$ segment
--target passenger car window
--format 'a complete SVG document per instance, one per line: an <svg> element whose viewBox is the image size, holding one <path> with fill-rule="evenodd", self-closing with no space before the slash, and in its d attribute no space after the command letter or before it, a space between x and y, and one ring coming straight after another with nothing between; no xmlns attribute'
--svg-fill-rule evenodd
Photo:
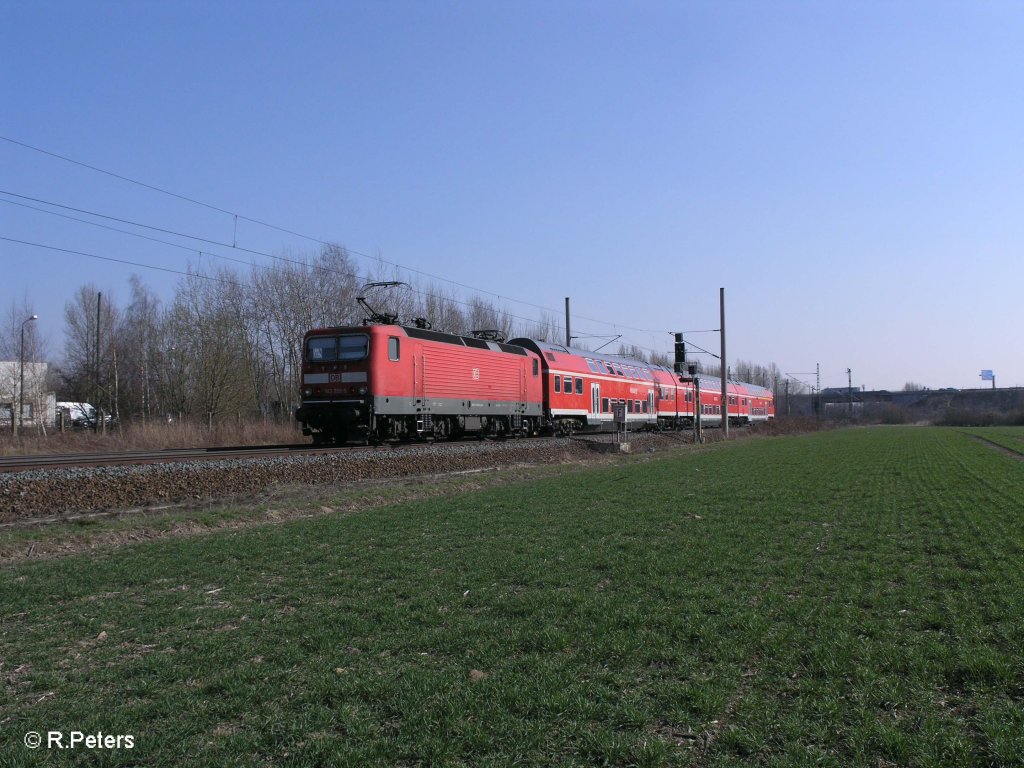
<svg viewBox="0 0 1024 768"><path fill-rule="evenodd" d="M561 379L560 375L554 375L554 392L559 393L561 392Z"/></svg>
<svg viewBox="0 0 1024 768"><path fill-rule="evenodd" d="M578 377L575 381L575 391L577 395L583 395L583 379Z"/></svg>

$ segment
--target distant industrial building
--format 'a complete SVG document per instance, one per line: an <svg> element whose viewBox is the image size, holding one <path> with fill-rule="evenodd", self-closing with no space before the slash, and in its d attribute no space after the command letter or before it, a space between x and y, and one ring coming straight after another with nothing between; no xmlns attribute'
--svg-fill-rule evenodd
<svg viewBox="0 0 1024 768"><path fill-rule="evenodd" d="M841 417L848 414L858 418L870 419L893 414L896 410L904 412L915 421L933 421L941 418L952 410L962 412L985 414L1011 414L1024 411L1024 388L978 389L927 389L904 391L875 390L869 391L844 387L823 388L819 398L806 393L782 398L777 410L782 415L814 416L820 410L820 415L828 417Z"/></svg>

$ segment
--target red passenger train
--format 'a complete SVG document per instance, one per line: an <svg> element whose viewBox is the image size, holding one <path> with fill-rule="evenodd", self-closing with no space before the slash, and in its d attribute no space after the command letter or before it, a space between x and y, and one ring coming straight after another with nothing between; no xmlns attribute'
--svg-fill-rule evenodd
<svg viewBox="0 0 1024 768"><path fill-rule="evenodd" d="M372 442L415 437L454 438L467 434L509 436L613 430L617 408L631 430L692 427L699 405L704 425L721 424L721 393L718 387L702 387L698 397L693 385L666 367L525 338L505 342L442 333L424 328L385 324L363 326L315 329L306 334L303 347L302 403L294 415L316 445L356 439ZM752 384L728 382L729 423L763 422L775 416L772 391Z"/></svg>

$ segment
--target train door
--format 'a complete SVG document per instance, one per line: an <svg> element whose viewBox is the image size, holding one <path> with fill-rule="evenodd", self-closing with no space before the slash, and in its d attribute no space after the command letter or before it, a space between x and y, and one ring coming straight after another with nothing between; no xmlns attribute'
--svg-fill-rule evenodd
<svg viewBox="0 0 1024 768"><path fill-rule="evenodd" d="M417 401L421 401L425 399L426 382L426 356L422 348L413 351L413 396Z"/></svg>
<svg viewBox="0 0 1024 768"><path fill-rule="evenodd" d="M597 423L599 419L600 407L600 385L597 383L591 383L591 417L594 423Z"/></svg>
<svg viewBox="0 0 1024 768"><path fill-rule="evenodd" d="M651 420L656 423L657 419L657 412L655 409L655 393L653 389L648 391L648 411L651 416Z"/></svg>

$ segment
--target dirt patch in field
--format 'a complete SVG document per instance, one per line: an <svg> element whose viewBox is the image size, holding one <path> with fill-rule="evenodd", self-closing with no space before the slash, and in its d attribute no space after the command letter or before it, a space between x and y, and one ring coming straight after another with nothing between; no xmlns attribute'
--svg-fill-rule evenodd
<svg viewBox="0 0 1024 768"><path fill-rule="evenodd" d="M981 436L971 434L967 435L976 441L985 445L1017 460L1024 460L1024 454L1023 454L1008 447L995 442Z"/></svg>

